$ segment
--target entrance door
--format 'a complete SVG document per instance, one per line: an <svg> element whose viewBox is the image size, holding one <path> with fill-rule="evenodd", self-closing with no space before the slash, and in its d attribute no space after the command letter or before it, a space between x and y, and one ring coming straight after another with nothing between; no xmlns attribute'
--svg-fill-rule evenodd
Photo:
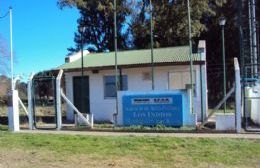
<svg viewBox="0 0 260 168"><path fill-rule="evenodd" d="M73 78L73 97L75 107L82 113L90 113L89 96L89 78L88 76L84 76L82 81L82 77L80 76L78 76ZM81 85L83 82L83 86Z"/></svg>

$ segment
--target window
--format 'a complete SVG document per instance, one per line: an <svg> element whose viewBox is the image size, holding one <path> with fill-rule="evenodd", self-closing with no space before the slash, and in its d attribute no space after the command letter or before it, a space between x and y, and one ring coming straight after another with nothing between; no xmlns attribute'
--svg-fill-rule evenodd
<svg viewBox="0 0 260 168"><path fill-rule="evenodd" d="M186 89L189 84L190 86L190 72L183 71L181 72L177 72L169 73L169 89L171 90ZM196 95L196 71L194 71L193 76L194 93L195 97Z"/></svg>
<svg viewBox="0 0 260 168"><path fill-rule="evenodd" d="M116 91L115 80L115 76L104 76L104 97L107 98L115 98L116 96ZM128 89L127 80L127 76L125 75L124 74L121 78L121 80L119 76L119 80L121 88L121 89L118 90L124 90L124 91Z"/></svg>

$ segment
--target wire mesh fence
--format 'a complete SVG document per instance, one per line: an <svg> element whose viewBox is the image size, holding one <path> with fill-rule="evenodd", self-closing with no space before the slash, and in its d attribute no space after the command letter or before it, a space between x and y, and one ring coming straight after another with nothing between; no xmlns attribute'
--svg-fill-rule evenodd
<svg viewBox="0 0 260 168"><path fill-rule="evenodd" d="M212 65L207 65L207 73L208 81L207 79L208 87L208 99L209 109L214 109L218 104L224 97L224 75L223 64L210 64ZM233 88L234 86L234 80L235 76L234 72L234 64L230 63L229 63L227 64L226 65L226 90L227 92ZM228 112L234 112L234 106L235 98L233 93L226 101L227 105ZM223 106L221 106L221 109L223 109Z"/></svg>

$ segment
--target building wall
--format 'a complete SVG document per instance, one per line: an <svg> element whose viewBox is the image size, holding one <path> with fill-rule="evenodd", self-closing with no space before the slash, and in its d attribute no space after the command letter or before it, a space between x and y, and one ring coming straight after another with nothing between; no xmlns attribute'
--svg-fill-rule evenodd
<svg viewBox="0 0 260 168"><path fill-rule="evenodd" d="M104 84L103 77L107 75L114 75L114 70L103 70L96 74L94 74L91 72L85 72L85 75L89 75L90 89L90 113L94 114L94 119L100 121L113 121L113 114L116 113L116 102L115 98L104 98ZM128 76L128 91L152 91L152 80L143 80L143 72L150 72L152 68L134 68L130 69L123 69L122 74ZM167 66L163 67L155 67L155 90L161 90L159 91L169 90L169 73L176 72L181 72L185 71L189 72L189 66ZM196 94L194 98L194 111L197 115L199 121L201 114L200 77L200 70L199 65L194 66L194 71L196 71ZM66 94L69 99L73 102L73 76L80 76L80 72L74 72L72 73L65 73L66 83ZM73 110L69 107L67 107L67 120L74 120ZM206 93L206 85L204 91L203 93ZM202 78L205 80L205 77ZM206 105L206 103L203 104Z"/></svg>

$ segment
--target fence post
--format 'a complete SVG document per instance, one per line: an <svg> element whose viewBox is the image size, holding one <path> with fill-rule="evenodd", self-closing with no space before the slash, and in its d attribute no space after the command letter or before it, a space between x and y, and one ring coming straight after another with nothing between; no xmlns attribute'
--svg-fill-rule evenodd
<svg viewBox="0 0 260 168"><path fill-rule="evenodd" d="M94 116L95 115L91 114L91 128L95 127L94 126Z"/></svg>
<svg viewBox="0 0 260 168"><path fill-rule="evenodd" d="M56 80L56 100L57 116L57 129L60 130L61 130L62 126L62 119L61 104L61 78L63 74L63 70L61 69L59 72L59 73Z"/></svg>
<svg viewBox="0 0 260 168"><path fill-rule="evenodd" d="M241 132L241 108L242 110L241 103L241 83L240 70L238 60L237 58L234 58L235 77L235 91L236 111L235 109L236 113L236 132L239 133Z"/></svg>
<svg viewBox="0 0 260 168"><path fill-rule="evenodd" d="M20 131L19 113L18 94L18 91L16 90L12 90L8 95L8 122L9 130L15 132Z"/></svg>
<svg viewBox="0 0 260 168"><path fill-rule="evenodd" d="M34 75L34 73L32 73L29 78L28 83L27 89L28 97L28 110L29 118L28 116L29 125L29 129L32 130L33 130L33 104L32 100L33 102L32 97L32 82Z"/></svg>

